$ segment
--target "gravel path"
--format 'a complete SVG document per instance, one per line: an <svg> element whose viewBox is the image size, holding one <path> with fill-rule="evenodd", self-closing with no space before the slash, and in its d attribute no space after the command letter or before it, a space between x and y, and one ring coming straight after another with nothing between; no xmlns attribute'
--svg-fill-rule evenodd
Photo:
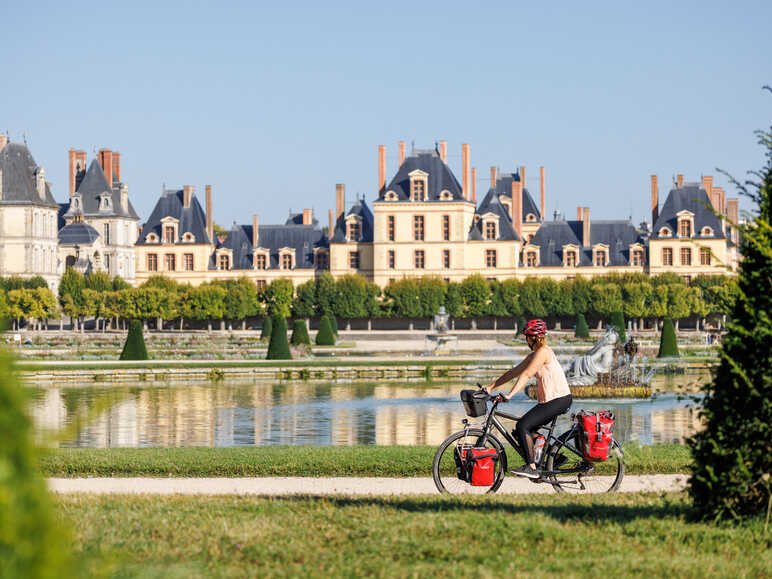
<svg viewBox="0 0 772 579"><path fill-rule="evenodd" d="M48 478L49 489L59 493L128 494L150 494L165 495L178 494L201 495L220 495L227 494L277 496L286 495L406 495L437 494L432 478L374 478L336 477L322 478L300 477L267 477L261 478ZM678 491L685 488L687 475L641 475L624 477L620 492L657 491ZM498 493L522 494L555 492L549 484L535 484L521 478L507 477Z"/></svg>

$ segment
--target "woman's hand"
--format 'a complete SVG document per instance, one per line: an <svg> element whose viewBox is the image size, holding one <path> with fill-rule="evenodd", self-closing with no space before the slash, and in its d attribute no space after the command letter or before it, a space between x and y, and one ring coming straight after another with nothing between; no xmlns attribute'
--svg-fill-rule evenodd
<svg viewBox="0 0 772 579"><path fill-rule="evenodd" d="M500 392L494 397L501 403L505 403L509 401L509 398L504 394Z"/></svg>
<svg viewBox="0 0 772 579"><path fill-rule="evenodd" d="M490 394L492 389L496 387L496 381L495 381L490 384L486 386L484 386L481 388Z"/></svg>

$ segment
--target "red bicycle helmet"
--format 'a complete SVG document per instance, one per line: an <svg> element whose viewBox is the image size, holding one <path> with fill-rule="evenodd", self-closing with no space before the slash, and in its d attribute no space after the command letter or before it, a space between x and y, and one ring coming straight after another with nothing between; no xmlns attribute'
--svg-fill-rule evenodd
<svg viewBox="0 0 772 579"><path fill-rule="evenodd" d="M539 319L532 319L526 323L523 332L526 336L543 337L547 335L547 325L543 320Z"/></svg>

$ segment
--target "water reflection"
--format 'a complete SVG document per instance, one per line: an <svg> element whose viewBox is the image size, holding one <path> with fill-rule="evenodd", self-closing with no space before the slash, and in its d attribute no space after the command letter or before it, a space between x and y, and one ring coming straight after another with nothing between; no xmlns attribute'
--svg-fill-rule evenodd
<svg viewBox="0 0 772 579"><path fill-rule="evenodd" d="M437 445L450 433L459 429L465 416L458 395L464 385L457 383L373 383L367 382L327 383L309 381L296 383L224 383L177 386L120 385L35 389L32 413L39 430L62 429L79 416L94 415L76 439L62 445L81 447L301 445ZM616 436L623 441L637 440L643 444L681 442L699 427L697 410L690 399L669 392L645 401L605 400L583 400L574 402L574 409L612 408L617 416ZM522 415L534 402L523 397L509 402L507 411ZM567 427L570 419L564 415L560 421L561 428Z"/></svg>

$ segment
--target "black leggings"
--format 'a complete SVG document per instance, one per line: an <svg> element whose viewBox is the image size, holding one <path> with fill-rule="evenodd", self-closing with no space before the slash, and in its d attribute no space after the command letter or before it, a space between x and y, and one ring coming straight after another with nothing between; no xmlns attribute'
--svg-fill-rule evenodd
<svg viewBox="0 0 772 579"><path fill-rule="evenodd" d="M515 429L522 451L521 453L527 465L533 462L533 443L530 435L534 432L541 426L547 423L560 414L568 410L572 403L572 395L570 394L562 397L557 398L545 403L539 403L528 411L518 422Z"/></svg>

